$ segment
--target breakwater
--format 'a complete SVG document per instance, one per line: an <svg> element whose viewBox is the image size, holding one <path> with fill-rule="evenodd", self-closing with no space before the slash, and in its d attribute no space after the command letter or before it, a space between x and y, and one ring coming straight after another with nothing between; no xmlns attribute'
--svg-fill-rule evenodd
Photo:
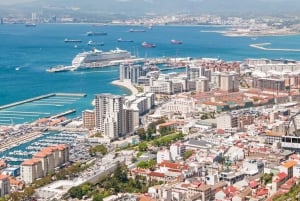
<svg viewBox="0 0 300 201"><path fill-rule="evenodd" d="M16 102L9 104L5 104L7 105L0 106L0 110L5 109L19 105L20 105L31 102L36 101L42 99L48 98L56 95L55 93L51 93L49 94L48 94L32 98L21 101Z"/></svg>
<svg viewBox="0 0 300 201"><path fill-rule="evenodd" d="M267 48L264 46L271 45L271 43L259 43L257 44L252 44L248 46L258 49L269 51L281 51L296 52L300 52L300 49L293 49L277 48Z"/></svg>
<svg viewBox="0 0 300 201"><path fill-rule="evenodd" d="M49 94L43 95L32 98L31 98L24 100L8 104L1 106L0 105L0 110L5 109L16 106L21 105L23 104L32 102L43 99L55 96L61 96L78 97L84 97L87 95L83 93L51 93Z"/></svg>

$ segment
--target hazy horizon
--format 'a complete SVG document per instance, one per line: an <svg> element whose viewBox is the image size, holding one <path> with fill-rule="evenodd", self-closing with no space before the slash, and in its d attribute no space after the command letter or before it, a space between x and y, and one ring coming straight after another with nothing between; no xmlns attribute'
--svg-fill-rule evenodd
<svg viewBox="0 0 300 201"><path fill-rule="evenodd" d="M151 0L89 0L87 3L80 0L11 0L9 1L0 1L1 8L0 9L1 13L8 14L12 13L33 12L42 12L58 14L69 14L70 11L73 14L104 15L109 14L134 16L137 15L144 15L150 13L155 15L184 14L230 14L234 15L236 14L248 16L249 14L270 15L280 15L284 14L298 15L300 8L300 0L219 0Z"/></svg>

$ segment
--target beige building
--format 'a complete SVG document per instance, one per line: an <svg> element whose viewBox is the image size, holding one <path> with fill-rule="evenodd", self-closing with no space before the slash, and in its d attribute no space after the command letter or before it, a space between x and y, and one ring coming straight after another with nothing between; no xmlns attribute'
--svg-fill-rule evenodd
<svg viewBox="0 0 300 201"><path fill-rule="evenodd" d="M82 112L83 126L83 127L88 129L91 130L95 128L95 112L92 110L86 110Z"/></svg>
<svg viewBox="0 0 300 201"><path fill-rule="evenodd" d="M47 175L49 173L53 171L57 167L59 167L63 165L69 161L69 147L66 145L63 144L51 147L47 147L43 149L39 152L34 155L32 159L25 160L21 165L21 180L25 182L26 183L32 183L35 179L40 178Z"/></svg>
<svg viewBox="0 0 300 201"><path fill-rule="evenodd" d="M40 178L43 176L42 162L41 160L37 158L32 158L34 159L29 159L22 162L21 167L21 180L25 182L26 183L32 183L35 179Z"/></svg>
<svg viewBox="0 0 300 201"><path fill-rule="evenodd" d="M239 91L239 77L238 73L231 71L233 72L226 73L228 72L224 72L220 74L220 90L222 90L230 92L235 92Z"/></svg>

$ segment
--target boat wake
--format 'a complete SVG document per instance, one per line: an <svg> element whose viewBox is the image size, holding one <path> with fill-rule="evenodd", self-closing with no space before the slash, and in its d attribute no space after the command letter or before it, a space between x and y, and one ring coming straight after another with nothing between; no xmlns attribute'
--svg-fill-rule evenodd
<svg viewBox="0 0 300 201"><path fill-rule="evenodd" d="M84 71L86 72L80 71L73 71L74 74L82 75L83 74L100 73L104 73L115 72L119 70L102 70L104 71L98 70L100 71L88 71L90 72Z"/></svg>
<svg viewBox="0 0 300 201"><path fill-rule="evenodd" d="M277 48L266 48L265 46L271 45L273 43L260 43L256 44L251 44L249 45L250 47L262 50L269 51L283 51L296 52L300 52L300 49L293 49Z"/></svg>

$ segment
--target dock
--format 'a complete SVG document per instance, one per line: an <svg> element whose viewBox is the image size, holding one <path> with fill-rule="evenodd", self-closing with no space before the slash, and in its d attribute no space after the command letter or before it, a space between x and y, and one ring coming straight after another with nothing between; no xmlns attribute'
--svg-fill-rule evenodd
<svg viewBox="0 0 300 201"><path fill-rule="evenodd" d="M88 95L84 93L55 93L55 96L64 96L79 97L85 97Z"/></svg>
<svg viewBox="0 0 300 201"><path fill-rule="evenodd" d="M56 95L55 93L52 93L48 94L32 98L21 101L16 102L9 104L1 106L0 105L0 110L5 109L19 105L20 105L31 102L39 100L46 98L48 98Z"/></svg>
<svg viewBox="0 0 300 201"><path fill-rule="evenodd" d="M87 94L81 93L52 93L44 95L43 95L32 98L31 98L25 100L12 103L1 106L0 105L0 110L6 109L12 107L35 101L47 98L55 96L61 96L78 97L83 97L87 96Z"/></svg>
<svg viewBox="0 0 300 201"><path fill-rule="evenodd" d="M72 110L68 110L62 113L57 114L50 117L50 119L54 119L57 118L70 114L74 113L77 111L74 109L70 109Z"/></svg>

